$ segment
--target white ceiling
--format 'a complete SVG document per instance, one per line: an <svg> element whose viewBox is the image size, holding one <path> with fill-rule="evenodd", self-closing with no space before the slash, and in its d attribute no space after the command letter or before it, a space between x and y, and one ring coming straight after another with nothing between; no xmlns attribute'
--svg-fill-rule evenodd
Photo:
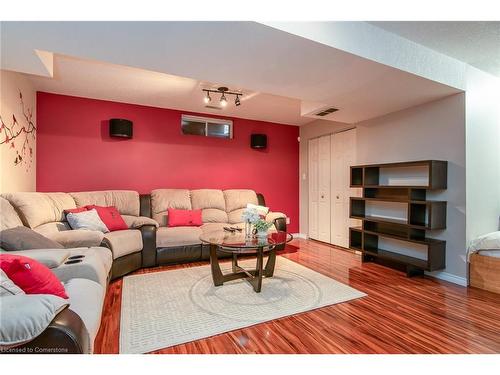
<svg viewBox="0 0 500 375"><path fill-rule="evenodd" d="M230 116L301 125L315 118L311 113L316 112L310 104L314 103L318 109L330 106L340 109L326 119L354 123L441 98L461 91L454 88L285 32L254 22L11 22L2 24L2 68L39 75L51 75L51 58L44 52L40 60L40 50L54 53L53 78L33 78L39 90L200 112L210 112L201 107L201 88L204 84L223 85L250 93L240 107L229 106L223 113ZM301 108L308 108L307 112L301 114Z"/></svg>
<svg viewBox="0 0 500 375"><path fill-rule="evenodd" d="M234 96L228 96L228 105L223 109L208 109L203 101L204 95L202 88L217 88L214 84L193 79L113 64L85 60L59 55L54 55L54 78L29 75L36 90L53 93L107 100L165 108L258 120L294 125L301 125L312 120L300 115L300 100L245 90L233 87L231 88L243 93L240 106L236 107L234 103ZM220 95L212 93L212 100L209 104L213 106L217 106Z"/></svg>
<svg viewBox="0 0 500 375"><path fill-rule="evenodd" d="M406 22L398 21L396 22L369 22L372 24L383 29L467 63L477 68L498 76L500 76L500 22L453 22L449 21L443 22L432 21L412 22Z"/></svg>

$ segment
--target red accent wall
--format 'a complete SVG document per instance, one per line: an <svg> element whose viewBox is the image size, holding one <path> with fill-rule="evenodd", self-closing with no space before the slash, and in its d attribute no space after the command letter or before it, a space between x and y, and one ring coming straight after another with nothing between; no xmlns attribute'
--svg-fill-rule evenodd
<svg viewBox="0 0 500 375"><path fill-rule="evenodd" d="M37 92L37 190L42 192L55 191L75 191L117 189L129 189L147 193L156 188L215 188L219 189L248 188L264 194L267 204L272 210L285 212L291 219L290 232L297 232L299 217L299 127L236 118L232 118L234 139L230 140L182 135L180 125L181 111ZM125 118L133 121L134 138L130 140L114 139L109 137L109 118ZM263 133L268 135L268 148L264 150L254 150L250 148L250 133Z"/></svg>

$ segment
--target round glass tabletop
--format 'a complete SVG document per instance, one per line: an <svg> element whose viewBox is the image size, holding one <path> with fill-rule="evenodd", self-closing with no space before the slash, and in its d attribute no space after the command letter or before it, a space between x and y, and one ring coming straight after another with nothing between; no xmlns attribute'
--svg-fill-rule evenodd
<svg viewBox="0 0 500 375"><path fill-rule="evenodd" d="M206 232L200 236L200 240L205 243L219 246L220 250L233 251L241 251L255 249L261 247L271 249L279 245L284 244L292 240L293 236L287 232L279 231L269 232L267 237L258 237L254 236L249 238L246 238L244 233L237 232L219 231Z"/></svg>

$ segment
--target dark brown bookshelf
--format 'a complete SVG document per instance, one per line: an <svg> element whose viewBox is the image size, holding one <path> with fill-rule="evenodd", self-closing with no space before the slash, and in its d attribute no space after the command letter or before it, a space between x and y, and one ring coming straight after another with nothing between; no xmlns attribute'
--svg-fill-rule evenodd
<svg viewBox="0 0 500 375"><path fill-rule="evenodd" d="M362 220L362 226L349 228L349 248L363 252L363 261L380 261L384 264L394 264L405 270L408 276L421 274L425 271L433 271L445 268L445 259L446 241L426 237L426 231L446 229L446 201L426 200L427 190L443 190L447 188L447 161L425 160L418 161L352 166L350 170L350 187L363 188L363 197L350 197L350 218ZM368 215L366 211L367 202L385 202L401 204L406 210L406 218L400 219L372 215ZM416 244L426 250L426 259L421 259L386 249L380 243L379 239L389 239ZM392 170L394 171L397 184L390 184ZM417 180L423 184L412 184ZM400 182L411 182L406 186ZM412 176L412 171L415 172L416 177Z"/></svg>

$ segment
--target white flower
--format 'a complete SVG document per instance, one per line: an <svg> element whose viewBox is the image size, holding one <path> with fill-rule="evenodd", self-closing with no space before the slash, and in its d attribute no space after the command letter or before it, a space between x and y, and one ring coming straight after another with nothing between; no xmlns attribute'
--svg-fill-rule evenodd
<svg viewBox="0 0 500 375"><path fill-rule="evenodd" d="M243 221L248 222L253 224L253 223L257 222L260 218L260 216L257 210L253 208L246 208L243 212L241 218Z"/></svg>

